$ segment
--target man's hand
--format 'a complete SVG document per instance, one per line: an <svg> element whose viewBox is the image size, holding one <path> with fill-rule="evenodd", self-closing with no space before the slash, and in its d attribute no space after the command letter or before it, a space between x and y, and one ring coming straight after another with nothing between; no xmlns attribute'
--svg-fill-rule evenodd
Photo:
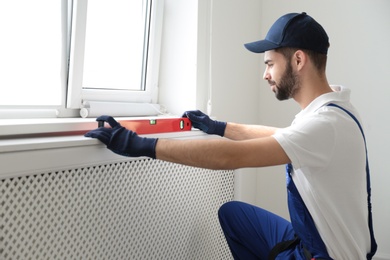
<svg viewBox="0 0 390 260"><path fill-rule="evenodd" d="M96 138L105 144L106 144L107 148L116 153L120 155L131 157L135 157L146 156L155 159L156 155L155 149L158 139L154 138L147 138L139 137L135 132L128 130L120 125L113 117L109 116L100 116L95 120L101 122L106 122L112 127L110 128L100 127L94 130L90 131L85 134L85 137L89 137Z"/></svg>
<svg viewBox="0 0 390 260"><path fill-rule="evenodd" d="M198 110L195 110L191 111L186 111L183 115L183 117L188 117L191 121L193 126L203 131L208 134L214 134L218 135L223 136L226 128L227 123L210 119L210 117L202 112Z"/></svg>

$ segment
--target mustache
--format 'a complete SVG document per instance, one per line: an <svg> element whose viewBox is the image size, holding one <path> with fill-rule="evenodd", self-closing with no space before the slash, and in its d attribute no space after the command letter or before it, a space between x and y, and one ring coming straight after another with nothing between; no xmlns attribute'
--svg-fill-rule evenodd
<svg viewBox="0 0 390 260"><path fill-rule="evenodd" d="M271 80L268 80L268 84L271 85L269 86L276 85L276 82Z"/></svg>

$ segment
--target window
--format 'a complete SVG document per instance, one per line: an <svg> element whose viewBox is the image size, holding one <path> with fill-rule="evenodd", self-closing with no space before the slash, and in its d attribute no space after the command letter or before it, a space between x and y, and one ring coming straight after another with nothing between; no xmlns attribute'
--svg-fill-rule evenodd
<svg viewBox="0 0 390 260"><path fill-rule="evenodd" d="M0 19L3 39L0 43L0 67L2 76L0 78L0 118L5 114L9 119L12 111L23 113L22 117L33 117L37 115L32 111L56 110L49 115L60 116L79 115L80 109L88 107L90 102L105 102L106 109L110 109L110 102L116 102L114 108L120 103L155 103L157 99L157 82L159 58L159 41L161 33L163 4L161 0L113 0L109 1L97 0L90 1L84 0L20 0L18 1L1 1L0 6Z"/></svg>

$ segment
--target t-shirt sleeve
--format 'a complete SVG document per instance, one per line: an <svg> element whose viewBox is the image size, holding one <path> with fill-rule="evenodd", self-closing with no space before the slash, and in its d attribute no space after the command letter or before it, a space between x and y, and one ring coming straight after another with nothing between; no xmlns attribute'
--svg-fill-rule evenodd
<svg viewBox="0 0 390 260"><path fill-rule="evenodd" d="M336 140L334 128L332 122L327 118L320 116L310 117L303 119L289 127L278 130L273 136L280 144L290 159L295 169L306 167L322 167L328 164L332 155Z"/></svg>

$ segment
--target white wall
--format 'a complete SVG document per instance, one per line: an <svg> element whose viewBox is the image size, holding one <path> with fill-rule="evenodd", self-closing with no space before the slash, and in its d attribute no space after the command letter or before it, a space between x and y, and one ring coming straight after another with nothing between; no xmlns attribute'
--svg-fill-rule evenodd
<svg viewBox="0 0 390 260"><path fill-rule="evenodd" d="M349 0L339 1L335 0L321 1L299 0L292 1L288 0L264 0L261 10L263 34L267 32L270 25L280 16L289 12L300 12L305 11L323 25L330 38L330 44L328 68L327 72L330 83L343 85L352 89L352 101L359 110L364 124L368 144L371 172L373 212L375 233L379 247L376 259L390 259L390 224L389 220L390 214L390 190L387 186L390 182L390 165L386 163L388 151L390 144L390 122L387 105L390 94L390 79L387 73L390 68L390 1L386 0ZM266 88L261 88L260 111L273 111L274 113L261 113L261 123L287 124L292 118L291 111L296 111L298 107L292 102L285 102L280 109L281 102L275 100ZM258 196L258 203L270 207L278 207L279 203L260 192ZM266 181L262 178L258 178L258 187L270 181L279 181L279 177L268 177ZM285 198L278 198L278 202L283 202Z"/></svg>
<svg viewBox="0 0 390 260"><path fill-rule="evenodd" d="M200 109L206 112L208 100L211 96L212 110L211 115L221 120L255 124L259 122L259 72L260 60L245 49L243 44L253 39L260 29L260 18L258 14L262 3L256 0L247 0L244 5L239 0L191 0L187 1L175 0L165 0L164 33L162 41L162 50L160 78L159 84L160 92L159 103L166 106L169 112L180 116L185 110L194 109ZM245 169L238 172L236 176L236 199L254 203L256 199L256 175L257 169Z"/></svg>
<svg viewBox="0 0 390 260"><path fill-rule="evenodd" d="M259 123L259 72L259 61L256 56L248 52L243 45L255 36L260 29L260 19L258 12L261 6L259 1L253 0L246 0L244 5L242 1L234 0L208 0L207 3L212 2L212 15L211 19L212 25L211 67L212 79L212 115L221 120L252 124ZM254 203L256 191L256 175L257 169L240 169L236 175L236 199Z"/></svg>
<svg viewBox="0 0 390 260"><path fill-rule="evenodd" d="M194 109L196 106L196 87L197 39L197 23L198 19L197 8L198 0L188 0L184 1L174 0L165 0L161 53L159 79L159 103L165 106L170 113L181 115L186 109Z"/></svg>
<svg viewBox="0 0 390 260"><path fill-rule="evenodd" d="M212 115L222 120L246 123L258 123L279 126L288 126L300 108L292 101L278 102L262 78L263 70L263 55L254 54L245 50L242 44L262 38L276 19L285 13L306 11L325 27L330 37L331 47L329 53L328 78L331 83L344 85L352 89L352 101L361 113L368 143L371 169L374 223L379 248L376 259L390 259L390 248L388 244L390 240L390 205L387 201L390 196L390 189L386 188L390 180L390 167L386 162L387 149L390 145L389 131L390 124L386 106L387 99L390 94L390 80L386 73L390 67L390 0L347 0L341 1L275 0L165 0L167 10L164 23L163 50L160 79L160 103L165 104L170 112L179 114L188 109L198 108L206 111L209 94L209 74L211 70L212 102ZM259 169L245 169L238 174L237 182L240 186L236 194L238 199L259 205L288 218L286 200L284 166ZM210 31L212 36L211 49L209 38ZM212 12L209 6L213 3ZM211 62L208 60L211 52Z"/></svg>

